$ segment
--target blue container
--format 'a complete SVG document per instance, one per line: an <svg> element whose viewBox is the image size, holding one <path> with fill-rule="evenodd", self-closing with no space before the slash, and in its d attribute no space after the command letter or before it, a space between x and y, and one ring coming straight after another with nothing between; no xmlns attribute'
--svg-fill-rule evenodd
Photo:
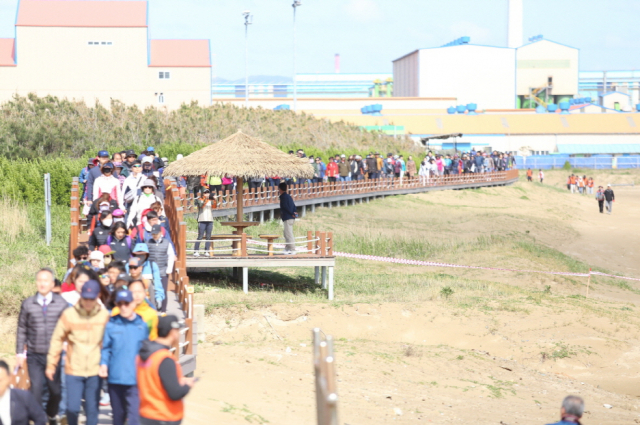
<svg viewBox="0 0 640 425"><path fill-rule="evenodd" d="M456 108L457 112L460 114L464 114L466 110L466 106L464 105L458 105Z"/></svg>
<svg viewBox="0 0 640 425"><path fill-rule="evenodd" d="M477 115L476 111L477 109L477 104L473 103L470 103L466 105L466 107L469 112L468 114L471 115Z"/></svg>
<svg viewBox="0 0 640 425"><path fill-rule="evenodd" d="M592 98L590 97L586 97L585 100L586 103L590 103L592 102Z"/></svg>
<svg viewBox="0 0 640 425"><path fill-rule="evenodd" d="M542 113L546 113L547 111L545 107L541 105L540 105L536 107L535 111L540 114Z"/></svg>
<svg viewBox="0 0 640 425"><path fill-rule="evenodd" d="M547 105L547 111L551 113L555 113L558 109L558 105L551 103Z"/></svg>
<svg viewBox="0 0 640 425"><path fill-rule="evenodd" d="M565 101L559 103L559 107L561 110L561 114L566 114L570 113L568 111L570 107L570 106L569 102Z"/></svg>
<svg viewBox="0 0 640 425"><path fill-rule="evenodd" d="M456 108L454 107L451 107L447 108L448 115L449 114L455 114L456 112ZM640 105L640 104L638 105L637 105L640 109ZM640 110L639 108L639 112Z"/></svg>
<svg viewBox="0 0 640 425"><path fill-rule="evenodd" d="M640 103L636 105L636 108L637 112L640 112Z"/></svg>
<svg viewBox="0 0 640 425"><path fill-rule="evenodd" d="M374 104L376 105L372 105L374 112L379 113L382 111L383 107L381 104Z"/></svg>

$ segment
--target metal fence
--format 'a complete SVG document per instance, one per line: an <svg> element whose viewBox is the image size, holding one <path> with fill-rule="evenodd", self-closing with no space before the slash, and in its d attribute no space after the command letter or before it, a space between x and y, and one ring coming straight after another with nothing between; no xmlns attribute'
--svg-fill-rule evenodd
<svg viewBox="0 0 640 425"><path fill-rule="evenodd" d="M519 169L524 169L528 168L537 169L561 169L568 161L572 169L573 168L604 169L623 169L640 168L640 155L628 156L596 155L589 157L571 157L567 155L543 155L539 156L530 156L526 157L520 156L516 156L516 164Z"/></svg>

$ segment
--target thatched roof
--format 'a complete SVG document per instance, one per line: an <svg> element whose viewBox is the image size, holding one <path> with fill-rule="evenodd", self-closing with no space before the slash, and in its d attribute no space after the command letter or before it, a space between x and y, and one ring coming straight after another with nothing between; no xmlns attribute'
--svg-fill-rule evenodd
<svg viewBox="0 0 640 425"><path fill-rule="evenodd" d="M173 162L163 171L163 176L176 176L209 175L220 176L226 174L239 177L250 178L258 178L266 176L292 177L301 178L312 178L314 173L312 168L307 159L288 154L260 140L239 131L225 139L218 141L179 160Z"/></svg>

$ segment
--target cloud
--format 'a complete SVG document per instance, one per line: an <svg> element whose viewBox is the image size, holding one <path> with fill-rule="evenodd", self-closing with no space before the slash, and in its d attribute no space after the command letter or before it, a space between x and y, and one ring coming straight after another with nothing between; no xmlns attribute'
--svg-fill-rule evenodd
<svg viewBox="0 0 640 425"><path fill-rule="evenodd" d="M378 5L374 0L349 0L345 7L348 14L354 19L361 22L367 22L376 21L382 19L383 15L382 11Z"/></svg>

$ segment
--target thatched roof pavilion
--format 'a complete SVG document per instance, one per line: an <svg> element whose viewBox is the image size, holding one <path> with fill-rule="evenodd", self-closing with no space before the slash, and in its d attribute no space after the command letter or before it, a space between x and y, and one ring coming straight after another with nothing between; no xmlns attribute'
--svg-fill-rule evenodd
<svg viewBox="0 0 640 425"><path fill-rule="evenodd" d="M238 131L237 133L197 151L179 160L173 162L164 170L163 175L168 177L209 175L217 176L231 175L237 177L237 188L240 195L243 190L244 179L274 176L293 178L312 178L314 174L313 167L309 164L307 159L299 158L294 155L290 155L269 144ZM237 205L237 223L243 223L243 199L239 194Z"/></svg>
<svg viewBox="0 0 640 425"><path fill-rule="evenodd" d="M267 143L238 131L238 132L224 139L214 143L187 156L180 160L172 162L164 171L162 175L175 177L182 176L205 175L222 176L226 174L244 178L258 178L266 176L273 176L297 178L313 178L313 169L307 160L284 152Z"/></svg>

